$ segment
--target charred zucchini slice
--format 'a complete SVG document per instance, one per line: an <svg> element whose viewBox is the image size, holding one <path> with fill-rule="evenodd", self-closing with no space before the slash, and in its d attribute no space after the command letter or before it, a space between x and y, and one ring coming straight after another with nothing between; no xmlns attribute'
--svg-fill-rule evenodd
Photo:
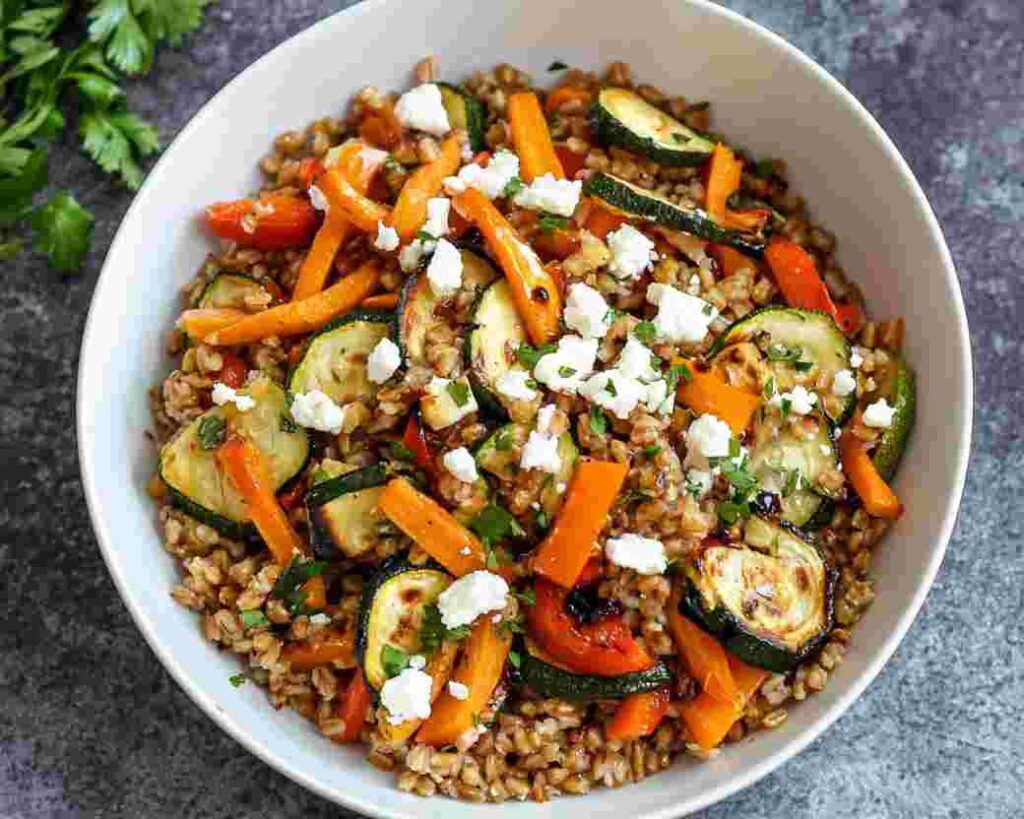
<svg viewBox="0 0 1024 819"><path fill-rule="evenodd" d="M255 407L242 413L231 404L210 409L182 430L162 448L159 457L159 472L175 504L192 516L230 537L241 538L252 534L253 530L245 502L224 476L215 459L215 448L234 430L255 442L267 460L272 486L276 490L301 472L309 455L309 445L305 430L295 424L291 419L284 391L269 378L260 377L240 391L254 399Z"/></svg>
<svg viewBox="0 0 1024 819"><path fill-rule="evenodd" d="M452 129L464 129L468 132L470 148L475 152L485 151L487 147L485 135L487 117L481 102L470 94L458 87L447 83L437 83L448 118Z"/></svg>
<svg viewBox="0 0 1024 819"><path fill-rule="evenodd" d="M622 88L605 88L600 91L591 111L591 120L596 139L603 146L613 145L646 156L663 165L672 166L699 165L709 158L714 148L714 143L648 102L632 91Z"/></svg>
<svg viewBox="0 0 1024 819"><path fill-rule="evenodd" d="M637 693L654 690L672 682L673 677L667 667L659 663L644 671L608 677L575 673L560 667L542 655L538 649L527 642L521 656L519 671L521 681L542 697L555 697L573 701L582 701L600 699L618 699Z"/></svg>
<svg viewBox="0 0 1024 819"><path fill-rule="evenodd" d="M261 284L249 276L236 273L220 273L204 288L197 304L198 308L232 308L251 312L270 305L273 300L271 293Z"/></svg>
<svg viewBox="0 0 1024 819"><path fill-rule="evenodd" d="M313 485L305 496L311 527L311 542L314 553L319 560L336 559L339 555L350 558L358 558L371 551L384 521L377 509L379 497L388 476L384 465L374 465L360 469L329 459L322 462L315 476Z"/></svg>
<svg viewBox="0 0 1024 819"><path fill-rule="evenodd" d="M754 233L726 229L718 224L702 209L690 206L684 206L610 174L596 172L584 183L583 192L601 199L613 209L626 215L643 218L671 229L687 232L714 243L730 245L747 254L759 258L763 255L766 238L763 231Z"/></svg>
<svg viewBox="0 0 1024 819"><path fill-rule="evenodd" d="M382 655L387 646L408 654L416 654L420 649L420 636L427 607L436 604L437 598L452 583L452 577L433 565L415 566L409 563L403 555L397 555L383 563L366 584L361 604L359 629L357 635L357 654L362 665L366 681L372 689L378 690L388 678Z"/></svg>
<svg viewBox="0 0 1024 819"><path fill-rule="evenodd" d="M449 381L446 386L439 389L428 386L427 390L420 400L420 411L422 419L427 426L436 431L450 427L479 410L479 406L476 400L468 378L463 376Z"/></svg>
<svg viewBox="0 0 1024 819"><path fill-rule="evenodd" d="M519 472L518 452L528 438L530 429L527 425L513 423L501 427L480 445L475 454L478 467L502 481L513 481ZM558 474L548 478L540 494L541 509L550 517L554 517L560 507L565 494L565 487L573 475L579 455L577 447L571 433L567 431L559 437L558 452L561 459L561 468Z"/></svg>
<svg viewBox="0 0 1024 819"><path fill-rule="evenodd" d="M766 307L733 323L716 342L710 353L714 357L727 355L731 345L747 342L757 345L773 373L777 390L783 392L799 384L810 390L824 376L827 384L832 382L836 372L849 367L850 345L843 333L830 316L819 312L787 307ZM852 411L856 397L852 395L845 399L826 396L824 402L825 411L833 423L841 423Z"/></svg>
<svg viewBox="0 0 1024 819"><path fill-rule="evenodd" d="M376 394L377 386L370 381L367 374L367 358L380 340L391 335L394 316L390 313L359 312L347 315L333 322L311 338L302 357L291 372L288 381L288 390L292 393L303 393L315 389L323 392L340 405Z"/></svg>
<svg viewBox="0 0 1024 819"><path fill-rule="evenodd" d="M757 517L747 520L744 546L713 545L683 567L686 589L680 600L680 611L700 624L717 638L725 648L752 665L781 673L801 662L822 645L833 623L833 596L836 572L811 539L797 529Z"/></svg>
<svg viewBox="0 0 1024 819"><path fill-rule="evenodd" d="M914 375L902 357L897 363L890 387L887 391L889 403L895 408L892 424L881 436L873 457L876 466L883 477L888 480L894 475L914 422L916 397Z"/></svg>
<svg viewBox="0 0 1024 819"><path fill-rule="evenodd" d="M498 391L497 386L502 377L512 369L525 370L518 360L517 352L521 344L528 342L526 333L512 298L511 291L506 279L502 278L494 282L486 288L478 301L473 313L472 322L473 327L469 335L467 347L467 365L470 381L479 403L484 410L504 421L508 417L503 398Z"/></svg>

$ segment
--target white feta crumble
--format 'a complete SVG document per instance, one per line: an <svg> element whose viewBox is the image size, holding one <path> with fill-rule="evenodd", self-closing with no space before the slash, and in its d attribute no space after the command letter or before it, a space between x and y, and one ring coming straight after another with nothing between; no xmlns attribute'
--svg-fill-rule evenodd
<svg viewBox="0 0 1024 819"><path fill-rule="evenodd" d="M403 272L408 273L415 272L418 268L422 260L433 248L434 243L432 242L425 244L420 239L416 239L405 246L399 251L399 263Z"/></svg>
<svg viewBox="0 0 1024 819"><path fill-rule="evenodd" d="M329 210L329 203L326 197L320 188L315 185L311 185L308 190L309 199L314 208L325 213Z"/></svg>
<svg viewBox="0 0 1024 819"><path fill-rule="evenodd" d="M628 377L647 383L659 379L662 373L654 367L654 353L634 336L630 334L620 354L615 367Z"/></svg>
<svg viewBox="0 0 1024 819"><path fill-rule="evenodd" d="M450 196L455 196L463 192L467 189L467 185L463 180L456 176L449 176L442 179L442 189Z"/></svg>
<svg viewBox="0 0 1024 819"><path fill-rule="evenodd" d="M381 703L387 711L389 724L395 725L414 719L426 719L431 714L431 692L433 681L431 676L422 670L409 667L396 676L385 681L380 692Z"/></svg>
<svg viewBox="0 0 1024 819"><path fill-rule="evenodd" d="M557 474L561 468L561 458L558 452L558 437L536 430L532 430L522 450L520 460L520 468L524 470L536 469L551 474Z"/></svg>
<svg viewBox="0 0 1024 819"><path fill-rule="evenodd" d="M647 289L646 298L648 302L658 306L658 313L653 322L658 338L674 343L697 343L703 340L707 333L710 325L718 315L718 311L709 303L698 297L661 283L653 283Z"/></svg>
<svg viewBox="0 0 1024 819"><path fill-rule="evenodd" d="M852 349L849 361L850 367L853 369L857 369L863 364L864 360L862 355L856 347Z"/></svg>
<svg viewBox="0 0 1024 819"><path fill-rule="evenodd" d="M797 386L787 392L777 393L768 401L769 405L783 410L788 405L790 413L802 416L810 413L817 402L818 396L814 393L808 391L802 386Z"/></svg>
<svg viewBox="0 0 1024 819"><path fill-rule="evenodd" d="M712 487L714 476L713 472L697 469L689 469L686 474L686 491L698 500L702 498L710 492Z"/></svg>
<svg viewBox="0 0 1024 819"><path fill-rule="evenodd" d="M317 612L309 617L309 624L318 627L329 625L332 621L330 616L322 612Z"/></svg>
<svg viewBox="0 0 1024 819"><path fill-rule="evenodd" d="M373 243L375 248L382 251L394 251L399 247L400 239L398 234L395 228L386 225L380 220L377 225L377 234Z"/></svg>
<svg viewBox="0 0 1024 819"><path fill-rule="evenodd" d="M503 374L496 384L497 391L501 395L512 400L530 401L536 397L537 392L529 386L530 374L523 370L509 370Z"/></svg>
<svg viewBox="0 0 1024 819"><path fill-rule="evenodd" d="M883 429L891 427L896 408L891 406L885 398L882 398L877 401L867 406L863 413L863 420L866 425L870 427Z"/></svg>
<svg viewBox="0 0 1024 819"><path fill-rule="evenodd" d="M440 239L433 254L427 269L427 276L432 292L439 297L450 295L461 286L463 266L462 258L458 249L446 239Z"/></svg>
<svg viewBox="0 0 1024 819"><path fill-rule="evenodd" d="M466 447L460 447L445 453L442 460L444 467L457 479L465 483L473 483L477 481L479 476L474 459Z"/></svg>
<svg viewBox="0 0 1024 819"><path fill-rule="evenodd" d="M219 381L214 384L212 391L212 400L217 406L222 406L228 403L233 403L239 411L244 412L252 409L255 405L255 401L250 397L239 393L231 387Z"/></svg>
<svg viewBox="0 0 1024 819"><path fill-rule="evenodd" d="M609 306L601 294L595 289L583 283L573 283L569 289L564 310L564 319L567 327L578 332L584 338L603 338L610 328L612 315Z"/></svg>
<svg viewBox="0 0 1024 819"><path fill-rule="evenodd" d="M654 251L654 242L632 226L627 224L608 234L605 241L612 255L608 268L612 275L620 279L636 279L645 271L651 268L658 255Z"/></svg>
<svg viewBox="0 0 1024 819"><path fill-rule="evenodd" d="M444 625L450 629L473 623L478 616L503 609L506 605L509 588L508 584L501 576L485 570L477 570L457 579L439 595L437 603Z"/></svg>
<svg viewBox="0 0 1024 819"><path fill-rule="evenodd" d="M470 692L469 687L464 684L454 680L450 680L447 685L448 692L455 700L464 701L468 699Z"/></svg>
<svg viewBox="0 0 1024 819"><path fill-rule="evenodd" d="M411 669L422 670L426 665L426 658L422 655L414 655L409 658L409 662L408 664Z"/></svg>
<svg viewBox="0 0 1024 819"><path fill-rule="evenodd" d="M328 396L320 390L314 389L304 393L294 393L291 405L292 418L301 426L337 435L341 432L344 420L345 412L344 408L339 406Z"/></svg>
<svg viewBox="0 0 1024 819"><path fill-rule="evenodd" d="M704 414L691 423L686 433L686 438L688 447L704 458L721 458L729 455L729 446L732 435L729 425L712 414Z"/></svg>
<svg viewBox="0 0 1024 819"><path fill-rule="evenodd" d="M463 164L471 162L473 158L474 154L472 146L469 140L466 140L461 143L460 154L461 160Z"/></svg>
<svg viewBox="0 0 1024 819"><path fill-rule="evenodd" d="M501 197L506 187L511 180L519 175L519 158L513 152L503 149L496 152L490 159L486 168L475 163L471 163L463 166L458 173L458 177L466 186L474 188L480 191L490 199Z"/></svg>
<svg viewBox="0 0 1024 819"><path fill-rule="evenodd" d="M536 379L554 391L566 393L576 393L585 378L593 372L597 354L598 343L597 339L584 339L575 335L564 335L559 340L557 350L541 357L537 363L534 373Z"/></svg>
<svg viewBox="0 0 1024 819"><path fill-rule="evenodd" d="M632 569L641 574L651 575L664 573L667 567L667 561L663 544L658 540L644 537L630 532L621 536L607 539L605 546L605 553L611 562L623 567Z"/></svg>
<svg viewBox="0 0 1024 819"><path fill-rule="evenodd" d="M846 369L842 369L835 374L832 386L832 393L837 396L844 397L851 395L856 389L856 380L851 370Z"/></svg>
<svg viewBox="0 0 1024 819"><path fill-rule="evenodd" d="M449 231L449 217L451 205L451 200L444 197L435 197L427 200L427 218L421 230L435 239L447 235Z"/></svg>
<svg viewBox="0 0 1024 819"><path fill-rule="evenodd" d="M448 133L451 128L440 90L434 83L425 83L401 95L395 107L395 114L399 122L405 127L438 136Z"/></svg>
<svg viewBox="0 0 1024 819"><path fill-rule="evenodd" d="M579 200L582 188L582 182L555 178L553 174L548 173L536 178L528 185L524 185L514 196L514 203L520 207L547 212L565 217L572 217Z"/></svg>
<svg viewBox="0 0 1024 819"><path fill-rule="evenodd" d="M667 382L662 378L647 385L646 386L647 393L644 402L649 411L653 413L664 415L670 414L673 410L676 396L674 392L669 392Z"/></svg>
<svg viewBox="0 0 1024 819"><path fill-rule="evenodd" d="M370 381L377 384L385 382L397 371L401 364L401 355L398 346L388 338L382 338L373 349L367 358L367 374Z"/></svg>
<svg viewBox="0 0 1024 819"><path fill-rule="evenodd" d="M547 404L539 409L536 418L536 429L541 432L546 434L550 432L550 428L557 408L555 404Z"/></svg>
<svg viewBox="0 0 1024 819"><path fill-rule="evenodd" d="M594 374L580 387L579 394L608 410L621 419L626 419L639 403L646 398L647 390L645 385L616 369L611 369Z"/></svg>
<svg viewBox="0 0 1024 819"><path fill-rule="evenodd" d="M447 390L448 385L452 383L451 379L444 378L434 375L425 388L425 393L432 396L439 396Z"/></svg>

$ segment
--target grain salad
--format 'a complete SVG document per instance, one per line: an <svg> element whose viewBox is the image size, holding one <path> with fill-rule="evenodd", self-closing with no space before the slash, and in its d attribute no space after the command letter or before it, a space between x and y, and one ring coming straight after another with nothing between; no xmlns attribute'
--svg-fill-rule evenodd
<svg viewBox="0 0 1024 819"><path fill-rule="evenodd" d="M596 74L552 64L546 89L509 64L446 83L429 57L398 94L366 86L343 113L279 135L259 164L264 185L244 199L208 205L202 223L218 243L182 294L182 311L167 344L174 368L150 394L158 454L151 486L167 550L182 566L172 597L198 614L205 637L239 658L232 684L263 686L273 706L295 709L334 743L355 743L405 791L483 802L549 798L631 783L669 767L679 755L708 759L755 731L783 725L790 704L826 687L873 596L871 556L902 508L890 485L913 423L914 381L902 349L903 319L869 317L863 294L838 263L835 236L815 222L788 182L784 159L756 157L712 129L711 106L636 82L625 62Z"/></svg>

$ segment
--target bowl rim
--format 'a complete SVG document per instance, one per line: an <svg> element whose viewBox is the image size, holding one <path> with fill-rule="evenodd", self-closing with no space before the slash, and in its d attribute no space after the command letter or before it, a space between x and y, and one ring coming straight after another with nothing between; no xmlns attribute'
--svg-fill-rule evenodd
<svg viewBox="0 0 1024 819"><path fill-rule="evenodd" d="M765 26L709 0L683 0L687 4L727 20L782 52L817 79L829 93L841 99L894 163L901 178L924 217L929 237L941 253L944 277L951 293L961 346L958 364L962 377L963 421L959 436L955 480L923 578L898 619L896 626L884 639L867 665L846 691L808 726L777 750L718 785L677 804L647 813L643 819L665 819L706 808L754 784L803 750L829 728L867 688L893 654L911 626L935 580L958 516L970 453L974 410L973 364L968 323L956 269L937 218L908 163L876 119L848 89L808 55ZM366 0L315 22L271 49L237 74L199 108L164 151L122 219L109 248L91 298L80 349L75 404L79 464L89 515L101 552L120 597L148 645L184 692L224 731L253 754L285 776L327 800L371 816L400 818L403 814L384 808L359 793L344 793L321 782L274 749L256 742L242 724L221 711L214 699L179 664L170 648L159 640L128 591L128 584L112 548L105 510L101 507L91 452L93 433L85 424L89 399L82 387L93 364L90 353L105 291L115 284L111 260L126 240L125 227L141 204L142 195L174 152L174 147L207 120L219 99L241 84L257 67L302 48L324 28L375 10L390 0Z"/></svg>

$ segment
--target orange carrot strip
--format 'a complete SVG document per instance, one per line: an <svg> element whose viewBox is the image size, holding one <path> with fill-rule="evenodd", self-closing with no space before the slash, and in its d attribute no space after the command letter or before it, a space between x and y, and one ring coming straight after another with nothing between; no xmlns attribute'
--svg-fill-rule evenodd
<svg viewBox="0 0 1024 819"><path fill-rule="evenodd" d="M727 210L726 200L740 187L742 171L742 162L736 158L732 150L718 142L714 147L709 166L705 208L709 216L715 221L721 224L725 222Z"/></svg>
<svg viewBox="0 0 1024 819"><path fill-rule="evenodd" d="M605 726L605 735L608 740L630 741L652 734L657 728L667 713L670 701L670 689L662 688L657 690L629 695L619 704L612 718Z"/></svg>
<svg viewBox="0 0 1024 819"><path fill-rule="evenodd" d="M702 749L709 750L716 747L722 742L732 726L742 714L745 704L769 676L767 671L746 664L729 654L727 661L741 700L738 704L728 703L711 697L707 692L703 692L694 699L679 706L680 715L691 737Z"/></svg>
<svg viewBox="0 0 1024 819"><path fill-rule="evenodd" d="M432 677L430 700L432 705L444 691L451 677L460 644L446 640L433 655L423 671ZM383 740L394 745L405 741L416 732L423 723L423 719L413 718L394 725L386 720L382 723L378 723L378 732Z"/></svg>
<svg viewBox="0 0 1024 819"><path fill-rule="evenodd" d="M508 97L507 108L508 116L514 148L520 159L521 176L525 182L530 183L537 177L550 173L557 179L565 179L565 174L554 148L546 119L536 94L532 92L517 92Z"/></svg>
<svg viewBox="0 0 1024 819"><path fill-rule="evenodd" d="M307 299L282 304L244 318L235 324L206 336L205 343L212 345L233 345L249 343L273 336L288 336L308 333L319 328L328 322L356 307L378 284L380 273L379 265L372 261L365 264L325 290Z"/></svg>
<svg viewBox="0 0 1024 819"><path fill-rule="evenodd" d="M351 233L351 224L343 214L328 214L314 238L301 267L292 296L292 301L300 301L321 291L328 278L338 251Z"/></svg>
<svg viewBox="0 0 1024 819"><path fill-rule="evenodd" d="M790 306L811 310L819 310L835 318L836 308L824 282L819 274L813 257L801 246L789 240L775 237L769 243L764 252L764 256L784 298Z"/></svg>
<svg viewBox="0 0 1024 819"><path fill-rule="evenodd" d="M608 513L614 503L628 471L628 464L583 459L578 465L569 484L565 499L549 535L539 546L533 559L533 570L565 588L571 588L576 582L588 560L598 536L605 525Z"/></svg>
<svg viewBox="0 0 1024 819"><path fill-rule="evenodd" d="M437 747L454 743L461 735L474 726L474 717L485 709L502 675L511 644L512 634L508 631L502 633L489 617L481 617L475 624L465 646L462 657L453 676L453 680L466 686L470 690L466 700L455 699L447 689L435 703L430 716L419 729L416 737L419 742Z"/></svg>
<svg viewBox="0 0 1024 819"><path fill-rule="evenodd" d="M765 226L771 216L770 210L762 209L748 209L736 211L727 210L723 222L724 226L729 229L747 232L758 232Z"/></svg>
<svg viewBox="0 0 1024 819"><path fill-rule="evenodd" d="M387 484L378 501L378 508L401 530L453 574L460 577L471 572L485 568L485 551L479 540L433 499L415 489L409 482L402 478L394 478Z"/></svg>
<svg viewBox="0 0 1024 819"><path fill-rule="evenodd" d="M713 637L680 613L678 609L679 595L678 589L670 596L667 617L669 630L680 654L693 677L697 679L703 691L715 699L730 704L740 703L741 699L727 662L727 652Z"/></svg>
<svg viewBox="0 0 1024 819"><path fill-rule="evenodd" d="M346 668L355 667L355 645L354 634L351 630L343 632L330 627L315 633L307 643L287 643L282 651L282 657L290 663L290 667L293 672L309 671L316 667L334 663Z"/></svg>
<svg viewBox="0 0 1024 819"><path fill-rule="evenodd" d="M427 200L436 196L441 191L443 178L454 175L458 171L461 159L461 145L457 136L451 135L441 143L439 157L422 165L411 174L404 184L387 223L394 227L403 243L412 240L423 225L427 217Z"/></svg>
<svg viewBox="0 0 1024 819"><path fill-rule="evenodd" d="M723 377L713 370L703 371L698 369L692 360L677 359L676 363L685 365L691 374L690 379L681 378L677 391L678 400L699 414L710 413L727 423L736 435L741 435L749 426L754 412L760 407L762 400L759 395L750 390L728 384Z"/></svg>
<svg viewBox="0 0 1024 819"><path fill-rule="evenodd" d="M549 114L556 111L568 102L578 101L582 107L588 106L592 98L591 92L581 86L564 85L552 90L546 97L544 105L544 111Z"/></svg>
<svg viewBox="0 0 1024 819"><path fill-rule="evenodd" d="M562 312L562 300L556 283L540 263L534 251L520 239L508 221L480 191L471 188L460 194L454 199L455 207L481 231L492 253L497 259L509 283L517 309L532 342L539 345L553 341L560 334L559 323Z"/></svg>
<svg viewBox="0 0 1024 819"><path fill-rule="evenodd" d="M895 519L900 516L901 506L897 496L878 471L872 459L867 453L864 443L849 431L842 434L840 445L840 453L843 470L868 513L876 517Z"/></svg>
<svg viewBox="0 0 1024 819"><path fill-rule="evenodd" d="M344 722L344 728L340 733L332 734L331 739L338 742L353 742L358 740L366 719L367 712L371 702L371 693L361 670L357 668L356 672L342 696L338 698L335 712L337 717Z"/></svg>
<svg viewBox="0 0 1024 819"><path fill-rule="evenodd" d="M387 207L376 202L368 197L351 181L342 166L336 165L327 170L319 179L319 187L328 201L330 208L345 216L355 227L364 232L376 232L378 223L388 219L390 211Z"/></svg>
<svg viewBox="0 0 1024 819"><path fill-rule="evenodd" d="M361 309L376 310L391 310L397 307L399 297L399 293L391 292L367 297L359 305Z"/></svg>
<svg viewBox="0 0 1024 819"><path fill-rule="evenodd" d="M757 271L759 266L757 261L749 257L732 247L718 244L710 244L707 250L718 263L724 277L729 277L743 270Z"/></svg>
<svg viewBox="0 0 1024 819"><path fill-rule="evenodd" d="M177 324L187 335L194 339L201 339L210 334L236 323L248 315L245 311L232 308L195 308L184 311L179 318Z"/></svg>
<svg viewBox="0 0 1024 819"><path fill-rule="evenodd" d="M267 250L301 247L308 243L317 226L317 213L308 199L290 194L269 194L256 200L246 199L212 204L206 207L204 217L208 229L220 238L232 240L243 246Z"/></svg>

